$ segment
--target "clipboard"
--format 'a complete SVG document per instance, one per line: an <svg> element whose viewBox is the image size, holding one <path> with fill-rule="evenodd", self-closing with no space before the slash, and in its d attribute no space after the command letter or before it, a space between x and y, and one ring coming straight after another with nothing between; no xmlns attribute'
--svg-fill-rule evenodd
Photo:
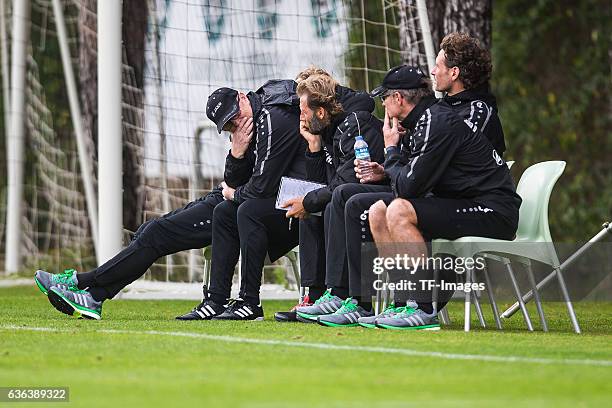
<svg viewBox="0 0 612 408"><path fill-rule="evenodd" d="M281 207L282 203L292 198L304 196L311 191L317 190L326 186L327 185L284 176L281 179L276 201L275 208L281 210L288 211L290 207L285 208ZM321 212L310 214L320 216Z"/></svg>

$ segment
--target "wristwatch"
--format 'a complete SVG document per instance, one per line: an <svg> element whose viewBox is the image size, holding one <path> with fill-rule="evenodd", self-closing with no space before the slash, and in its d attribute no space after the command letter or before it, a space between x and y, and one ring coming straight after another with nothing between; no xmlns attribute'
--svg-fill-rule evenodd
<svg viewBox="0 0 612 408"><path fill-rule="evenodd" d="M385 154L385 158L392 154L397 152L398 151L398 147L396 146L390 146L386 147L384 152Z"/></svg>

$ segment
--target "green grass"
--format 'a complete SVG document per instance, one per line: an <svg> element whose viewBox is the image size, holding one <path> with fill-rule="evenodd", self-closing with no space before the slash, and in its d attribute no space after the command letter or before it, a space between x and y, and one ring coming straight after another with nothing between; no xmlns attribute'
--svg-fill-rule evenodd
<svg viewBox="0 0 612 408"><path fill-rule="evenodd" d="M605 406L610 402L612 366L566 364L568 359L612 360L612 303L584 303L575 305L584 331L582 335L572 334L563 304L545 304L551 328L551 333L528 333L523 327L520 314L509 320L504 331L475 328L470 334L462 331L463 303L451 304L450 311L453 324L437 332L411 332L354 328L326 328L316 325L275 323L272 318L273 311L288 308L289 302L264 302L267 322L181 322L173 320L173 316L191 309L193 301L109 301L104 304L102 321L78 320L58 313L34 285L0 289L0 386L70 386L70 404L55 403L51 406L113 407L154 406L183 407L189 406L234 407L401 407L468 406L472 407L533 406L570 407ZM380 347L449 353L540 358L550 359L549 363L465 360L353 350L333 350L275 344L238 343L212 337L205 338L156 335L145 331L184 332L255 339L339 345ZM54 328L58 331L16 330L10 326ZM132 333L113 333L99 330L124 330ZM20 407L43 405L20 403Z"/></svg>

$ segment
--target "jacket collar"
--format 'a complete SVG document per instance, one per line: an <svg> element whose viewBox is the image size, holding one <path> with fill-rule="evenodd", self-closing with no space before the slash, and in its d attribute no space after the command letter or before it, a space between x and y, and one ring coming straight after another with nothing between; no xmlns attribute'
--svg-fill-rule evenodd
<svg viewBox="0 0 612 408"><path fill-rule="evenodd" d="M413 128L418 120L429 107L435 104L438 100L433 96L423 98L412 110L408 116L401 121L401 125L408 131Z"/></svg>
<svg viewBox="0 0 612 408"><path fill-rule="evenodd" d="M478 88L467 90L461 92L451 96L447 95L444 96L443 100L451 106L456 106L464 103L468 103L475 100L479 100L483 101L491 106L495 107L497 106L495 97L490 93L487 86L483 86Z"/></svg>
<svg viewBox="0 0 612 408"><path fill-rule="evenodd" d="M257 94L254 92L250 92L246 95L249 100L253 113L253 120L258 117L262 108L263 103L262 105L261 97Z"/></svg>

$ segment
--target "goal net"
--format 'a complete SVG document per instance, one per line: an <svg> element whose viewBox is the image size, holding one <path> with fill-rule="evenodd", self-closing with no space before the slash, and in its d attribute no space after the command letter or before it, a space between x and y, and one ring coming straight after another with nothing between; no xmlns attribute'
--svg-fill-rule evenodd
<svg viewBox="0 0 612 408"><path fill-rule="evenodd" d="M204 113L207 97L216 88L226 86L246 91L256 89L270 78L294 78L299 71L313 64L328 70L343 84L357 89L370 90L379 84L388 69L404 62L427 67L427 57L415 2L407 0L158 0L138 1L130 21L125 21L125 13L130 1L124 0L123 111L124 206L130 207L123 237L126 243L138 223L179 207L204 194L221 181L228 142L226 135L219 135ZM74 135L65 95L54 88L66 86L61 75L51 69L50 60L59 60L57 31L51 0L32 0L32 9L26 94L27 133L22 241L24 268L45 267L55 271L70 267L85 271L95 266L95 257ZM94 177L96 173L96 141L97 136L95 72L96 0L63 0L73 65L77 78ZM193 250L160 259L145 275L145 279L186 282L201 282L203 260L201 251ZM11 1L1 0L4 6L5 38L10 47ZM267 265L265 276L284 275L285 264ZM2 184L0 222L4 224L6 215L6 186ZM98 197L98 205L103 205L105 197Z"/></svg>

